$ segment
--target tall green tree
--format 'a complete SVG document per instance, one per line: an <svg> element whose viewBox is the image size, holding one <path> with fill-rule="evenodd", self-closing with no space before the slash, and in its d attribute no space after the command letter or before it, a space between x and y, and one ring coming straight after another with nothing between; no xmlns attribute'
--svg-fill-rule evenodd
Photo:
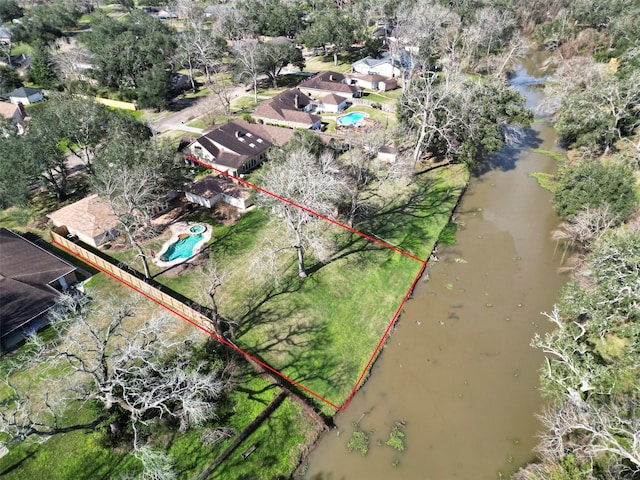
<svg viewBox="0 0 640 480"><path fill-rule="evenodd" d="M169 102L171 93L171 84L169 78L168 72L164 69L162 65L155 65L149 70L142 74L137 85L137 96L139 108L151 108L159 110L167 106Z"/></svg>
<svg viewBox="0 0 640 480"><path fill-rule="evenodd" d="M554 193L557 213L564 218L573 219L580 212L586 208L596 209L608 205L617 223L624 221L634 212L636 200L635 178L632 171L625 166L607 165L597 161L585 161L570 169L566 169L561 174L559 183Z"/></svg>
<svg viewBox="0 0 640 480"><path fill-rule="evenodd" d="M363 38L363 26L356 24L354 20L344 12L330 6L326 10L322 10L315 13L310 24L300 35L302 41L308 48L321 48L326 51L327 45L333 45L333 50L334 64L337 65L339 53L348 49L355 41Z"/></svg>
<svg viewBox="0 0 640 480"><path fill-rule="evenodd" d="M9 67L5 66L0 66L0 92L9 92L22 86L23 86L22 80L16 71Z"/></svg>
<svg viewBox="0 0 640 480"><path fill-rule="evenodd" d="M16 0L0 0L0 21L5 22L9 22L15 19L21 18L25 12Z"/></svg>
<svg viewBox="0 0 640 480"><path fill-rule="evenodd" d="M253 30L254 34L274 37L281 36L293 37L303 26L303 22L302 18L305 12L298 3L288 3L281 0L268 0L264 1L252 0L245 0L239 4L245 21Z"/></svg>
<svg viewBox="0 0 640 480"><path fill-rule="evenodd" d="M29 77L30 81L44 88L53 88L57 82L57 78L53 62L47 46L41 42L36 42L34 45L34 51L31 57L29 72Z"/></svg>
<svg viewBox="0 0 640 480"><path fill-rule="evenodd" d="M48 3L36 5L30 8L14 30L14 41L20 41L31 44L36 42L40 42L46 45L50 44L56 39L64 36L66 32L76 27L81 14L80 10L75 2L71 2L59 0L52 3Z"/></svg>
<svg viewBox="0 0 640 480"><path fill-rule="evenodd" d="M159 103L157 95L150 95L163 76L158 73L169 67L169 62L174 58L176 45L173 31L160 21L141 11L133 10L124 20L114 20L103 14L96 15L91 31L82 36L82 40L90 51L97 55L98 61L92 73L101 86L117 90L129 90L136 94L137 88L144 84L146 89L143 94L144 101L154 97L154 103ZM155 73L147 75L152 69Z"/></svg>
<svg viewBox="0 0 640 480"><path fill-rule="evenodd" d="M260 45L257 52L257 65L260 72L266 74L271 80L274 88L277 88L277 79L282 69L290 64L294 65L302 70L305 66L305 62L301 50L291 43L271 42Z"/></svg>

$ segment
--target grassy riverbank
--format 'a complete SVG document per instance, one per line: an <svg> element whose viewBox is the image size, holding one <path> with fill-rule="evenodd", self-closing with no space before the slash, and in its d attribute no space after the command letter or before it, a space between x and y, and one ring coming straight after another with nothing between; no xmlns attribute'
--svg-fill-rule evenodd
<svg viewBox="0 0 640 480"><path fill-rule="evenodd" d="M219 295L220 310L224 317L237 323L235 342L242 348L336 405L341 405L351 392L408 288L422 266L421 262L335 226L327 225L327 233L334 237L337 248L329 262L322 263L309 259L307 280L298 278L293 260L277 285L252 273L251 260L261 248L263 238L281 235L283 230L262 211L256 210L247 214L235 225L214 224L211 218L192 216L189 220L209 223L214 230L208 253L228 275ZM411 185L387 191L375 216L357 226L359 230L420 258L427 258L447 221L467 180L467 171L459 165L417 177ZM137 461L128 455L126 447L112 448L105 430L71 432L53 437L41 444L27 442L11 447L10 453L0 460L0 473L7 478L20 478L46 470L52 472L50 478L77 478L90 471L93 476L114 476L138 468ZM214 472L236 479L260 471L267 478L289 475L318 434L318 427L299 406L287 398L268 417ZM165 449L174 461L180 478L192 478L207 468L230 443L232 438L212 447L203 444L198 430L183 433L157 432L153 438L154 444ZM227 403L230 409L221 411L222 419L237 434L262 412L280 390L248 369ZM179 275L169 275L154 266L155 280L186 296L204 304L202 276L197 268L191 268ZM90 295L124 294L125 288L99 273L88 284ZM90 420L98 415L88 405L69 413L69 419L84 418ZM311 396L309 400L326 415L331 416L336 410ZM192 326L176 318L176 334L186 335ZM137 265L129 252L117 253L118 260ZM148 247L158 249L166 238L162 237L150 243ZM20 232L20 221L11 225Z"/></svg>

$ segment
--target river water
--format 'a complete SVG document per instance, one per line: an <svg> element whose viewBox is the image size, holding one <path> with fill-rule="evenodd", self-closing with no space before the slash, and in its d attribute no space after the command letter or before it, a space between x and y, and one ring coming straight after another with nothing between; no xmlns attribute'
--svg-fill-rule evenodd
<svg viewBox="0 0 640 480"><path fill-rule="evenodd" d="M490 169L472 180L455 216L461 226L454 247L439 247L439 262L430 262L427 275L421 280L367 381L346 409L335 417L336 428L325 434L309 457L305 478L314 480L365 479L483 480L504 477L535 457L536 433L541 428L534 415L544 404L536 388L543 355L529 346L533 334L551 328L539 312L551 310L565 278L558 273L561 253L549 236L559 223L551 205L551 194L539 187L531 172L554 172L555 161L530 149L537 147L556 151L556 134L541 118L534 123L520 146L506 148L492 158ZM531 63L524 63L511 82L526 96L529 107L538 105L541 93L527 86L542 74L534 67L538 59L531 55ZM369 434L369 451L366 457L345 447L359 421L359 428ZM404 421L406 451L400 453L385 444L394 423Z"/></svg>

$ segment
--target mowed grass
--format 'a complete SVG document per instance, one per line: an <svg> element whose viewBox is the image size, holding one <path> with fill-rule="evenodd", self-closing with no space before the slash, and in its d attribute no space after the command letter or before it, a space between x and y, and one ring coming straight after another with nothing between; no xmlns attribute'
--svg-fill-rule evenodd
<svg viewBox="0 0 640 480"><path fill-rule="evenodd" d="M293 248L281 258L283 270L278 284L256 271L254 260L267 245L293 245L288 232L279 222L260 208L245 214L237 225L223 226L204 216L188 219L208 223L214 230L208 248L209 254L227 278L217 295L219 310L223 317L236 325L234 341L239 347L339 407L351 392L410 286L422 267L421 259L426 259L445 225L467 177L464 168L454 167L448 170L438 170L417 179L414 186L382 192L390 201L381 203L375 215L355 227L362 232L418 258L412 258L327 222L325 234L333 238L337 248L328 262L322 263L307 255L308 278L302 279L297 276L295 253ZM173 277L162 274L162 270L153 265L152 271L156 280L188 298L206 305L204 290L207 282L198 268ZM324 413L333 414L333 408L321 403ZM154 241L153 248L160 248L164 238Z"/></svg>
<svg viewBox="0 0 640 480"><path fill-rule="evenodd" d="M9 446L9 453L0 459L0 476L7 479L42 478L43 471L50 480L64 480L80 478L117 478L141 472L141 464L130 454L130 445L125 442L114 447L105 428L72 431L50 437L45 442L27 441ZM296 467L303 452L302 447L317 438L318 430L314 423L303 415L299 407L286 399L246 441L268 447L256 450L247 461L232 462L231 466L224 463L220 466L231 478L241 478L244 473L265 471L263 479L286 476ZM236 435L259 415L280 390L263 377L256 374L248 364L241 363L235 389L219 402L217 424L231 428ZM203 429L194 429L183 432L172 430L156 430L149 442L155 447L167 451L174 462L178 478L190 479L209 466L222 451L233 441L233 437L214 445L205 445L202 440ZM65 387L67 369L56 368L45 371L24 368L14 375L13 383L28 388L32 401L38 402L46 389ZM97 274L85 287L91 297L103 296L123 297L130 294L127 288L104 274ZM69 404L62 422L63 427L90 423L100 416L101 412L90 404ZM140 307L140 322L151 315L164 313L162 308L143 298ZM189 324L177 318L168 333L175 336L187 336L194 331ZM6 399L11 392L0 389L0 398ZM6 362L1 362L0 369L1 374L6 374ZM92 317L92 322L104 322L99 314ZM17 355L29 355L28 349L22 349ZM269 449L268 445L278 445L278 450ZM41 333L50 337L50 330Z"/></svg>

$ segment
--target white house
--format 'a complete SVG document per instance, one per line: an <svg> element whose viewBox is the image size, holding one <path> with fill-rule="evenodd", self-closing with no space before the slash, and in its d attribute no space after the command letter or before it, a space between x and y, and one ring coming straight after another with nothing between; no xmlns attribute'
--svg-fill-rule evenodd
<svg viewBox="0 0 640 480"><path fill-rule="evenodd" d="M18 104L28 105L34 103L44 101L44 97L41 90L33 88L25 87L21 87L7 94L10 102L17 105Z"/></svg>
<svg viewBox="0 0 640 480"><path fill-rule="evenodd" d="M348 99L334 93L332 93L325 96L321 99L321 105L320 107L323 111L333 113L339 113L346 109L349 104Z"/></svg>
<svg viewBox="0 0 640 480"><path fill-rule="evenodd" d="M368 56L352 64L352 70L355 72L366 75L380 75L387 78L393 78L401 76L401 71L399 67L399 62L388 52L383 52L379 57L375 58Z"/></svg>

